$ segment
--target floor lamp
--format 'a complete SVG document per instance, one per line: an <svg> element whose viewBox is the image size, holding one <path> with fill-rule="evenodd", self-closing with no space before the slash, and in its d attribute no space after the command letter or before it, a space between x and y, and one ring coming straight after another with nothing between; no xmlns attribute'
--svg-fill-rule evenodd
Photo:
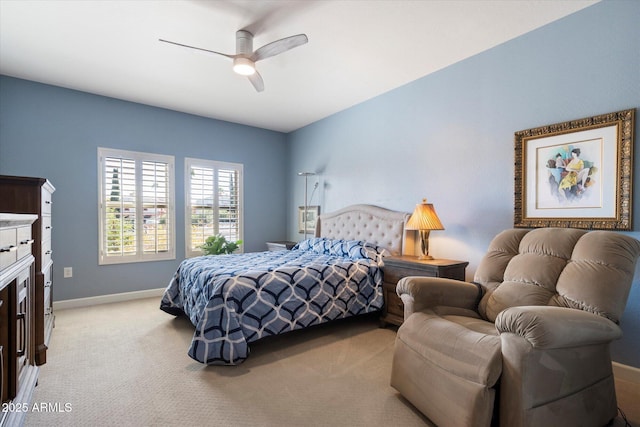
<svg viewBox="0 0 640 427"><path fill-rule="evenodd" d="M308 177L316 174L312 172L299 172L298 175L305 178L304 201L303 221L304 237L305 241L307 238L307 223L308 203L307 193L308 189Z"/></svg>

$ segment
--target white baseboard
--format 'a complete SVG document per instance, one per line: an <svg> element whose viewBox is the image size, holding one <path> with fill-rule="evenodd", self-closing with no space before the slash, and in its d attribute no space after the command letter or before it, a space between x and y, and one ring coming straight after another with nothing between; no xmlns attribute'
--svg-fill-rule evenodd
<svg viewBox="0 0 640 427"><path fill-rule="evenodd" d="M92 297L74 299L58 301L53 301L53 307L54 311L59 310L91 306L96 305L133 300L146 298L159 297L163 295L165 288L154 289L114 294Z"/></svg>
<svg viewBox="0 0 640 427"><path fill-rule="evenodd" d="M621 364L617 362L612 362L614 376L616 379L620 379L640 385L640 369L632 366Z"/></svg>

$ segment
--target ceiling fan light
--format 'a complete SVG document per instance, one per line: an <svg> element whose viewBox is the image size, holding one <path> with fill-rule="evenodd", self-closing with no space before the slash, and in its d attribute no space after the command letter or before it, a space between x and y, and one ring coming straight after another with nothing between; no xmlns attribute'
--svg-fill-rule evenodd
<svg viewBox="0 0 640 427"><path fill-rule="evenodd" d="M246 76L252 75L256 72L254 62L247 58L240 57L234 59L233 71L238 74Z"/></svg>

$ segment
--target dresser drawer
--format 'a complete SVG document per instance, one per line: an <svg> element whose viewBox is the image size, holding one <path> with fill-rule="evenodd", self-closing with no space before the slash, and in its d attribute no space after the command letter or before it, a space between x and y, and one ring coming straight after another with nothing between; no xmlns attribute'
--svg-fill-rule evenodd
<svg viewBox="0 0 640 427"><path fill-rule="evenodd" d="M42 262L39 271L43 271L50 265L52 261L52 257L51 240L43 240L42 242L41 251L42 249L41 256L41 260Z"/></svg>
<svg viewBox="0 0 640 427"><path fill-rule="evenodd" d="M422 268L416 268L403 266L399 266L385 265L384 270L384 281L391 283L396 283L404 277L409 276L418 276L435 277L437 272L432 271Z"/></svg>
<svg viewBox="0 0 640 427"><path fill-rule="evenodd" d="M42 240L51 240L52 221L50 216L42 216L41 218L42 236Z"/></svg>
<svg viewBox="0 0 640 427"><path fill-rule="evenodd" d="M46 189L42 188L41 190L42 194L42 214L51 214L52 200L52 193Z"/></svg>
<svg viewBox="0 0 640 427"><path fill-rule="evenodd" d="M4 269L17 261L17 234L15 229L7 229L5 230L0 230L0 270Z"/></svg>
<svg viewBox="0 0 640 427"><path fill-rule="evenodd" d="M52 266L42 273L44 273L44 311L45 315L49 315L52 311L51 308L52 304L51 299L52 275Z"/></svg>
<svg viewBox="0 0 640 427"><path fill-rule="evenodd" d="M17 258L19 259L32 253L32 245L34 242L31 235L31 226L21 227L17 228L17 244L18 248L17 253Z"/></svg>

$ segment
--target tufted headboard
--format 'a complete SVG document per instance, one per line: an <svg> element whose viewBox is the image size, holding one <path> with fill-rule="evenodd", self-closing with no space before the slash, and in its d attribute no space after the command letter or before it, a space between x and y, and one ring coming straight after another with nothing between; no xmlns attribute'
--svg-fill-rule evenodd
<svg viewBox="0 0 640 427"><path fill-rule="evenodd" d="M405 239L405 226L410 214L403 212L398 212L372 205L359 204L346 207L337 211L320 215L316 224L316 237L324 237L333 239L362 240L387 249L393 255L400 255L404 253Z"/></svg>

